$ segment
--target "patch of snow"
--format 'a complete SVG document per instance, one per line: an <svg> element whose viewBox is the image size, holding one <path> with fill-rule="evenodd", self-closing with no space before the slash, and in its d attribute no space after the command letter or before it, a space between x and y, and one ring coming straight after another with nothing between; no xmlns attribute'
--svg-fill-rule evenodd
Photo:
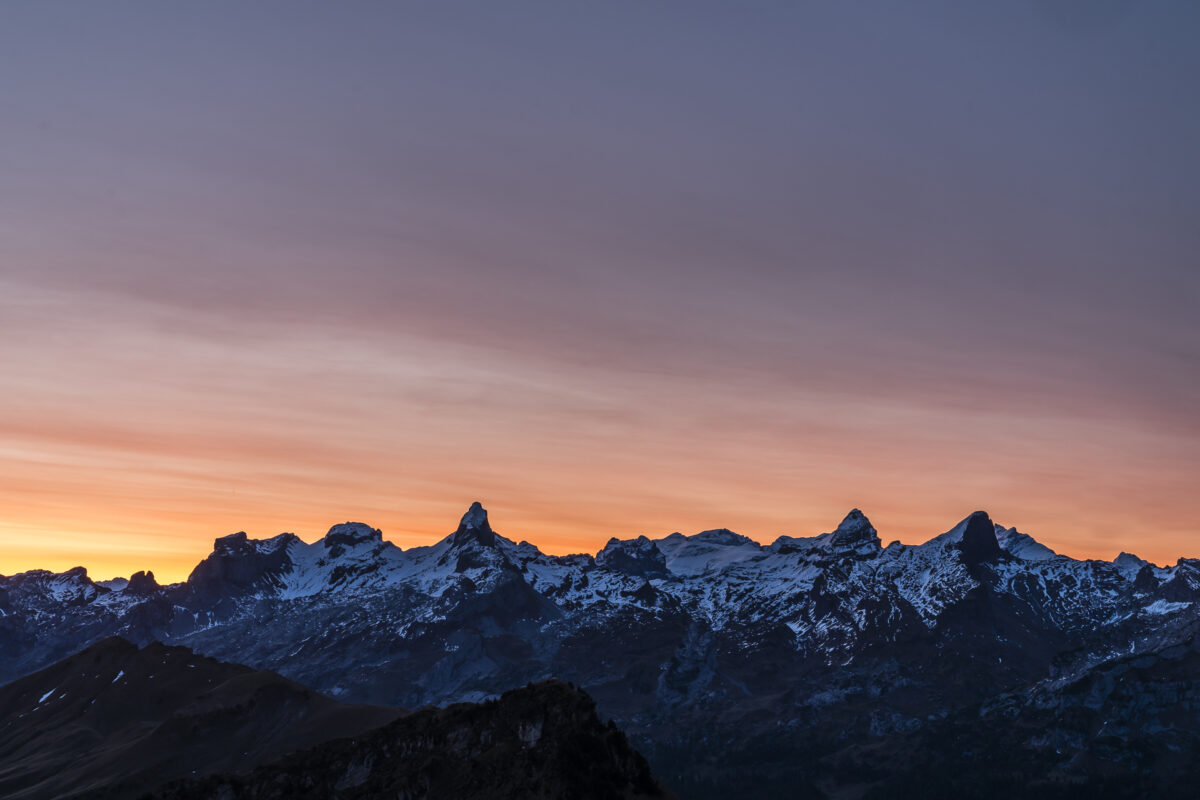
<svg viewBox="0 0 1200 800"><path fill-rule="evenodd" d="M1172 602L1160 599L1150 604L1143 609L1144 613L1152 615L1166 615L1189 607L1192 603L1184 602Z"/></svg>
<svg viewBox="0 0 1200 800"><path fill-rule="evenodd" d="M734 564L763 557L763 547L747 538L726 530L714 530L687 536L676 533L654 542L665 558L667 568L671 573L681 577L692 577L716 571L723 571Z"/></svg>
<svg viewBox="0 0 1200 800"><path fill-rule="evenodd" d="M1014 528L1006 529L999 525L995 525L995 530L997 541L1000 547L1014 556L1026 561L1042 561L1055 558L1059 555L1029 535L1021 533Z"/></svg>

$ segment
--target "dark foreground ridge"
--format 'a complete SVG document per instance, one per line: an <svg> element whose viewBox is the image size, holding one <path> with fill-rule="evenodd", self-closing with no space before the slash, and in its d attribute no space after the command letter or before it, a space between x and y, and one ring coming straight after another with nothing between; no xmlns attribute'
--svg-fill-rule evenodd
<svg viewBox="0 0 1200 800"><path fill-rule="evenodd" d="M612 724L601 724L592 701L582 691L554 679L504 693L498 700L420 710L362 736L329 743L291 755L242 776L218 776L182 781L165 787L148 796L148 800L366 800L370 798L486 799L515 798L571 798L593 800L672 797L656 782L645 759L630 747L623 733Z"/></svg>
<svg viewBox="0 0 1200 800"><path fill-rule="evenodd" d="M190 649L153 643L143 648L114 636L0 690L0 796L8 800L124 800L128 798L346 798L405 797L438 798L563 797L604 799L669 797L652 775L646 761L612 723L602 724L588 695L554 679L505 693L499 700L407 713L395 708L343 704L271 672L197 656Z"/></svg>
<svg viewBox="0 0 1200 800"><path fill-rule="evenodd" d="M153 643L143 648L113 636L38 672L0 688L0 796L9 800L47 800L51 798L132 798L166 781L187 775L247 768L299 748L378 727L402 713L399 709L349 705L331 699L276 674L198 656L188 649Z"/></svg>

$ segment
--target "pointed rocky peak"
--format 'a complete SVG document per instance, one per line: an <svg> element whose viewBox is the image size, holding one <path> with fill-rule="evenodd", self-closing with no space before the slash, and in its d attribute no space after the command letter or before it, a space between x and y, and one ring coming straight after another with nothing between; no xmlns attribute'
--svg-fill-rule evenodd
<svg viewBox="0 0 1200 800"><path fill-rule="evenodd" d="M865 557L876 555L882 550L882 544L875 529L863 512L856 508L848 513L834 531L810 537L779 536L767 549L780 555L798 553L811 560L824 561L832 557L858 556Z"/></svg>
<svg viewBox="0 0 1200 800"><path fill-rule="evenodd" d="M124 590L127 593L133 595L148 595L157 591L160 587L155 578L153 572L140 571L133 574Z"/></svg>
<svg viewBox="0 0 1200 800"><path fill-rule="evenodd" d="M1121 552L1112 562L1114 566L1127 580L1134 581L1143 568L1149 566L1150 563L1133 554L1126 552Z"/></svg>
<svg viewBox="0 0 1200 800"><path fill-rule="evenodd" d="M496 536L490 526L486 509L477 501L472 503L468 510L461 519L460 523L451 540L453 546L460 547L472 543L476 543L486 546L491 546L495 544Z"/></svg>
<svg viewBox="0 0 1200 800"><path fill-rule="evenodd" d="M995 525L985 511L975 511L955 529L961 528L960 547L964 563L970 566L997 560L1002 552L996 536Z"/></svg>
<svg viewBox="0 0 1200 800"><path fill-rule="evenodd" d="M480 502L474 501L471 505L460 521L460 526L469 530L474 530L487 528L490 529L487 512Z"/></svg>
<svg viewBox="0 0 1200 800"><path fill-rule="evenodd" d="M846 515L836 529L835 533L867 531L875 532L874 529L866 515L859 508L853 508Z"/></svg>
<svg viewBox="0 0 1200 800"><path fill-rule="evenodd" d="M835 551L850 551L867 552L881 550L881 543L876 531L866 516L859 509L855 508L850 511L829 537L830 548Z"/></svg>

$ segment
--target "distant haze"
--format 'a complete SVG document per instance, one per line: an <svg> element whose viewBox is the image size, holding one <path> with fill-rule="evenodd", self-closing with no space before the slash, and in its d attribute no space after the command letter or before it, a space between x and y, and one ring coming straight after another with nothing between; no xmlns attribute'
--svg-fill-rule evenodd
<svg viewBox="0 0 1200 800"><path fill-rule="evenodd" d="M1200 512L1200 8L1195 3L1043 0L916 3L7 3L0 17L0 573L85 564L96 578L153 568L161 580L178 579L225 533L321 535L331 523L361 519L404 547L448 534L472 499L485 501L497 532L553 552L596 551L608 538L728 527L761 541L832 530L850 507L863 507L885 540L924 541L980 507L1066 554L1110 558L1123 548L1160 563L1195 554Z"/></svg>

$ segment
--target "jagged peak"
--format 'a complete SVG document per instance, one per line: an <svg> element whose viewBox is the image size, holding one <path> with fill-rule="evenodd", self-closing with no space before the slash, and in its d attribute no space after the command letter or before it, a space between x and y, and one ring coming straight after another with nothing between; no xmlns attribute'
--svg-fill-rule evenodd
<svg viewBox="0 0 1200 800"><path fill-rule="evenodd" d="M856 554L862 556L868 556L882 551L882 544L875 529L861 509L853 508L843 519L834 531L810 537L780 536L769 546L769 550L780 554L795 553L808 553L817 558L823 559L833 556Z"/></svg>
<svg viewBox="0 0 1200 800"><path fill-rule="evenodd" d="M996 526L986 512L981 510L973 512L951 531L960 531L959 538L963 561L970 566L998 559L1002 552L996 536Z"/></svg>
<svg viewBox="0 0 1200 800"><path fill-rule="evenodd" d="M298 538L292 533L283 533L267 539L250 539L245 531L240 531L226 536L215 538L212 556L242 556L252 553L271 553L287 546Z"/></svg>
<svg viewBox="0 0 1200 800"><path fill-rule="evenodd" d="M943 533L933 537L924 543L926 545L938 543L961 543L964 532L973 519L980 517L987 519L992 526L993 535L996 535L996 525L990 522L990 517L985 511L976 511L961 520L947 531Z"/></svg>
<svg viewBox="0 0 1200 800"><path fill-rule="evenodd" d="M599 567L627 574L649 578L654 577L666 577L669 573L666 566L666 558L655 542L643 534L634 539L621 540L614 537L595 555L595 562Z"/></svg>
<svg viewBox="0 0 1200 800"><path fill-rule="evenodd" d="M452 546L462 546L473 542L488 546L494 545L496 541L496 536L489 523L487 510L479 502L475 500L461 519L458 527L451 539Z"/></svg>
<svg viewBox="0 0 1200 800"><path fill-rule="evenodd" d="M869 529L874 532L874 529L866 515L859 508L852 508L846 515L838 526L835 532L840 531L851 531Z"/></svg>
<svg viewBox="0 0 1200 800"><path fill-rule="evenodd" d="M460 520L460 525L464 528L469 530L478 529L489 526L487 510L483 507L479 501L474 501Z"/></svg>
<svg viewBox="0 0 1200 800"><path fill-rule="evenodd" d="M1113 565L1120 574L1131 582L1136 582L1143 571L1153 576L1158 570L1157 566L1131 553L1122 551L1112 562Z"/></svg>
<svg viewBox="0 0 1200 800"><path fill-rule="evenodd" d="M861 509L853 508L843 519L836 529L830 534L829 543L833 550L840 550L859 549L865 547L873 549L881 549L881 543L875 529Z"/></svg>
<svg viewBox="0 0 1200 800"><path fill-rule="evenodd" d="M656 542L645 535L640 535L635 538L629 539L610 538L602 549L596 555L597 561L602 561L602 557L613 552L642 553L658 553L659 549Z"/></svg>
<svg viewBox="0 0 1200 800"><path fill-rule="evenodd" d="M149 594L159 589L160 585L158 584L152 571L139 571L132 575L124 589L128 594Z"/></svg>
<svg viewBox="0 0 1200 800"><path fill-rule="evenodd" d="M1131 564L1135 564L1139 567L1148 563L1150 563L1135 554L1123 551L1113 560L1113 564L1123 564L1127 563Z"/></svg>

